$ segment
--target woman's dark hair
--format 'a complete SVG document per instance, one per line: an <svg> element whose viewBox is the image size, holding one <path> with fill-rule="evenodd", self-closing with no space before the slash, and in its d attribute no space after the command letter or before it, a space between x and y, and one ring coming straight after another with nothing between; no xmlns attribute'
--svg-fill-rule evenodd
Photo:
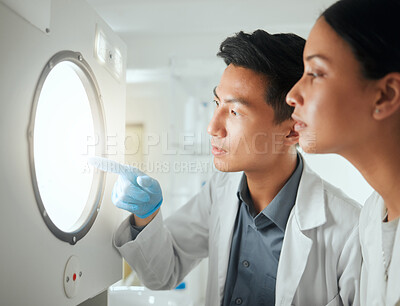
<svg viewBox="0 0 400 306"><path fill-rule="evenodd" d="M351 47L355 56L361 64L363 76L369 79L379 79L391 72L400 72L400 25L399 21L400 7L400 0L340 0L324 11L321 15L340 37L342 37Z"/></svg>
<svg viewBox="0 0 400 306"><path fill-rule="evenodd" d="M222 42L218 56L224 59L225 63L253 70L266 76L266 103L274 109L274 122L278 124L290 118L293 110L285 101L286 96L289 91L301 77L303 73L303 51L305 43L304 39L294 34L270 34L262 30L258 30L250 34L240 32Z"/></svg>

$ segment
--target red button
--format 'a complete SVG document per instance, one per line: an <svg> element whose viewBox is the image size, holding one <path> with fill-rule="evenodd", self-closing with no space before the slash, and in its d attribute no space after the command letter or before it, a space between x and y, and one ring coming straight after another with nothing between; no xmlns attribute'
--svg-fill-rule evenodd
<svg viewBox="0 0 400 306"><path fill-rule="evenodd" d="M77 276L76 275L74 272L73 277L73 281L75 281Z"/></svg>

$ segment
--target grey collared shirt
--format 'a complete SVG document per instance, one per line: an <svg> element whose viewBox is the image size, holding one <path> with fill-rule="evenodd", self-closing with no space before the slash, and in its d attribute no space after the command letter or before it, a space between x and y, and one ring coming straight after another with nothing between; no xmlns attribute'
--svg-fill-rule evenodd
<svg viewBox="0 0 400 306"><path fill-rule="evenodd" d="M277 270L287 221L294 205L303 168L302 158L298 155L298 161L296 169L283 187L268 206L256 215L249 191L245 174L243 174L237 193L240 202L231 247L223 300L222 305L275 305L275 290Z"/></svg>

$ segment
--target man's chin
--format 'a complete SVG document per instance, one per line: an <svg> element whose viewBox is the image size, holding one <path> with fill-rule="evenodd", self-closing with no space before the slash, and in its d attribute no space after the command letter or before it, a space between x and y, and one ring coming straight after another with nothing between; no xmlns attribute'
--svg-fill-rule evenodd
<svg viewBox="0 0 400 306"><path fill-rule="evenodd" d="M235 172L240 171L242 170L238 169L228 162L219 160L216 158L214 158L214 165L216 169L222 172Z"/></svg>

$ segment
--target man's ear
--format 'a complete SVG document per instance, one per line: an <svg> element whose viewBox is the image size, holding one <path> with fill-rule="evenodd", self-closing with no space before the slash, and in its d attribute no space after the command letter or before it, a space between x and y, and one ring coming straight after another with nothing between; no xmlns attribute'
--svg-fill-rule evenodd
<svg viewBox="0 0 400 306"><path fill-rule="evenodd" d="M377 99L374 105L373 118L377 120L381 120L385 119L389 117L393 114L400 109L400 73L393 72L395 73L389 73L378 82L379 89L380 91Z"/></svg>
<svg viewBox="0 0 400 306"><path fill-rule="evenodd" d="M294 130L294 126L296 122L294 120L290 119L290 129L285 137L284 142L285 145L287 146L291 146L298 143L299 141L299 133Z"/></svg>

